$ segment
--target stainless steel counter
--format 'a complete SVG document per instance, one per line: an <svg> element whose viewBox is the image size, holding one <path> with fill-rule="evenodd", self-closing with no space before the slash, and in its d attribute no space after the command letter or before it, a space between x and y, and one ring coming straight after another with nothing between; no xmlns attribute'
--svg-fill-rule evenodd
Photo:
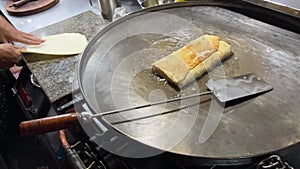
<svg viewBox="0 0 300 169"><path fill-rule="evenodd" d="M72 17L79 14L84 12L91 11L97 15L101 15L99 0L92 0L92 6L90 5L89 0L60 0L58 4L51 8L43 12L27 16L11 16L6 12L5 7L7 0L0 0L0 9L5 15L14 25L17 28L25 32L32 32L38 29L40 29L53 24ZM140 9L136 1L132 2L132 0L122 0L121 3L126 9L126 11L131 12Z"/></svg>
<svg viewBox="0 0 300 169"><path fill-rule="evenodd" d="M274 3L285 6L300 10L300 1L298 0L264 0L266 1L270 1L268 2Z"/></svg>
<svg viewBox="0 0 300 169"><path fill-rule="evenodd" d="M90 10L99 15L100 13L97 0L93 0L93 6L90 6L89 1L87 0L75 0L77 1L69 0L60 0L58 4L57 4L53 7L43 12L27 16L12 16L7 13L5 9L5 6L7 2L7 0L1 0L0 3L0 8L1 10L12 23L13 23L15 27L23 31L28 32L32 32L38 29L40 29L53 24L71 17L76 15L87 11Z"/></svg>
<svg viewBox="0 0 300 169"><path fill-rule="evenodd" d="M244 0L244 1L267 8L290 15L295 17L300 18L300 1L298 0Z"/></svg>

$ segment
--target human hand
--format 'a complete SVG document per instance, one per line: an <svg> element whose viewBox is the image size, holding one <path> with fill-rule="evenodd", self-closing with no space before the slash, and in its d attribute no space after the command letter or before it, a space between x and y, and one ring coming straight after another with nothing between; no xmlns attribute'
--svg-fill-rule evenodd
<svg viewBox="0 0 300 169"><path fill-rule="evenodd" d="M6 19L1 16L0 17L0 42L5 43L9 43L13 41L20 42L25 44L34 45L38 45L44 42L45 41L40 38L38 38L33 35L32 34L23 32L18 30L9 23Z"/></svg>
<svg viewBox="0 0 300 169"><path fill-rule="evenodd" d="M18 62L19 57L21 56L21 52L19 51L23 48L18 47L8 43L2 43L4 44L0 44L0 68L6 69L11 67Z"/></svg>

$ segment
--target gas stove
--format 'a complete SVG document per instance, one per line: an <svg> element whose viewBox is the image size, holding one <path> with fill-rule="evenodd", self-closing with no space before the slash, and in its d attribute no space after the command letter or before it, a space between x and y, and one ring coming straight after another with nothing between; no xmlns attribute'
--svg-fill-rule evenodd
<svg viewBox="0 0 300 169"><path fill-rule="evenodd" d="M203 162L203 166L195 165L192 163L182 162L182 160L176 156L170 153L166 152L156 156L145 158L127 158L118 156L107 151L100 147L95 144L90 140L86 140L76 141L67 152L68 158L72 165L76 168L104 169L170 169L200 169L198 168L205 169L295 169L300 167L300 162L299 164L300 156L300 145L294 146L284 151L279 153L281 155L270 155L265 158L252 163L241 165L220 165L216 164L212 165L207 165L206 162Z"/></svg>
<svg viewBox="0 0 300 169"><path fill-rule="evenodd" d="M168 168L177 169L233 169L285 169L300 168L300 146L299 144L289 147L284 150L265 155L258 158L254 158L247 163L241 164L238 162L234 165L234 159L228 164L224 163L224 161L219 164L216 161L212 163L205 158L201 159L190 159L186 157L182 157L169 152L165 152L151 157L143 158L132 158L122 157L106 150L100 145L95 143L103 142L111 144L106 139L100 136L94 137L89 137L80 126L63 130L59 132L52 132L38 136L41 143L45 145L53 158L58 168L64 169L63 161L68 163L67 168L71 167L76 168L103 169L164 169ZM79 92L76 97L66 97L56 102L55 106L51 106L44 93L38 86L38 84L33 84L34 80L29 70L25 67L21 72L20 76L14 90L17 97L26 115L29 119L33 119L47 115L50 116L67 113L73 110L73 103L83 103ZM70 144L66 148L65 143ZM37 100L32 98L42 98Z"/></svg>

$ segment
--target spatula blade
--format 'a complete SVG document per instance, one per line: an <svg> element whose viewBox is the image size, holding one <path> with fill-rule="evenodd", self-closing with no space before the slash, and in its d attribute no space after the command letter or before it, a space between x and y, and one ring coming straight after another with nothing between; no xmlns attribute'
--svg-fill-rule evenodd
<svg viewBox="0 0 300 169"><path fill-rule="evenodd" d="M226 102L246 97L251 96L269 91L273 89L273 87L261 78L256 75L252 73L248 74L234 77L215 80L210 79L206 84L206 85L210 90L214 91L213 94L217 97L219 101L224 102Z"/></svg>

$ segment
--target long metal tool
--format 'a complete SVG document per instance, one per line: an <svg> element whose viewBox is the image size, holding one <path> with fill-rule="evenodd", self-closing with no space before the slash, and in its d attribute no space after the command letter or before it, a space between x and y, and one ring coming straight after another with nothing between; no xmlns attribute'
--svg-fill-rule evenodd
<svg viewBox="0 0 300 169"><path fill-rule="evenodd" d="M234 100L261 93L269 91L273 89L271 85L264 81L261 78L254 74L247 74L230 78L226 78L217 80L209 80L205 85L211 90L209 91L195 94L176 98L159 101L146 104L137 106L109 111L92 115L91 117L98 117L115 114L123 112L128 111L154 106L177 101L189 99L201 96L210 94L214 94L218 100L222 102L226 102Z"/></svg>
<svg viewBox="0 0 300 169"><path fill-rule="evenodd" d="M163 104L178 101L188 99L201 96L206 95L213 93L213 91L206 91L208 92L197 93L197 94L181 97L176 98L172 99L165 100L156 102L154 102L142 105L130 107L128 108L121 109L105 112L92 115L91 117L98 117L108 115L114 114L127 111L149 107Z"/></svg>

